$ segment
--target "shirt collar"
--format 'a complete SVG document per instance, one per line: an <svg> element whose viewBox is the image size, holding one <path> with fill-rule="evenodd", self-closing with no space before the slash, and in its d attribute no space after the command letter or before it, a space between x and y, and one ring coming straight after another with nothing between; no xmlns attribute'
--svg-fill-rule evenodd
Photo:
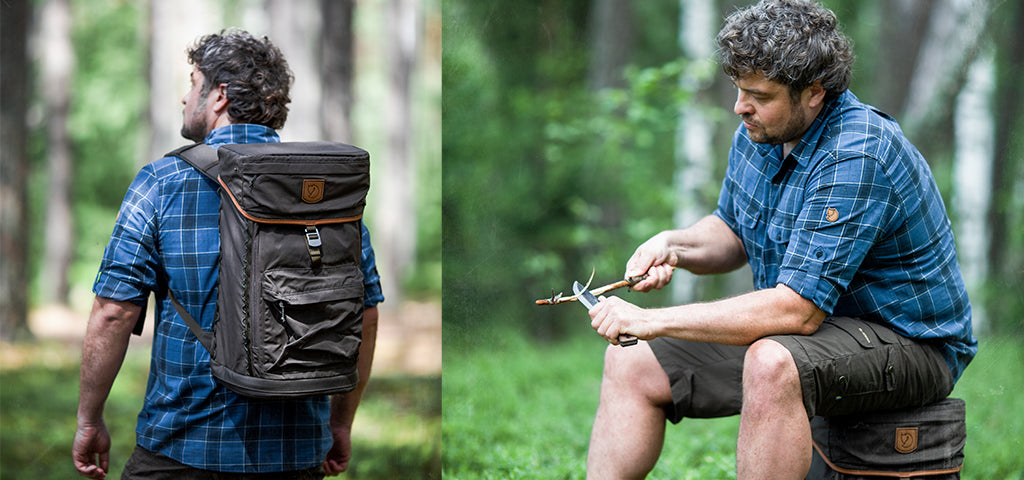
<svg viewBox="0 0 1024 480"><path fill-rule="evenodd" d="M220 145L227 144L262 143L279 143L280 139L277 133L271 128L262 125L244 124L232 124L216 128L207 135L203 142L204 143L215 147Z"/></svg>
<svg viewBox="0 0 1024 480"><path fill-rule="evenodd" d="M807 166L816 148L818 142L827 125L833 116L844 109L842 106L857 100L853 93L847 90L845 92L825 105L821 112L817 116L812 124L796 146L790 153L798 164L802 166Z"/></svg>

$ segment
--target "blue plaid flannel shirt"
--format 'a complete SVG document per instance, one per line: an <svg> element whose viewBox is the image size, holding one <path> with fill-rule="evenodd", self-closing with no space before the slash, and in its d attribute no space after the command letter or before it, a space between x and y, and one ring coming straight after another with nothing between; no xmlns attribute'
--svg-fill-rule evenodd
<svg viewBox="0 0 1024 480"><path fill-rule="evenodd" d="M328 426L330 401L326 396L301 400L262 401L242 397L218 384L211 375L208 352L201 346L166 297L167 278L176 298L192 312L204 329L211 329L214 317L219 253L218 209L219 201L216 185L178 157L165 157L143 167L127 191L94 285L95 295L144 305L151 291L157 294L151 365L143 407L138 416L137 444L193 467L224 472L273 472L311 468L321 464L333 442ZM216 128L203 142L209 144L280 142L276 132L260 125L237 124ZM370 308L383 300L370 238L363 224L362 268L365 279L364 304Z"/></svg>
<svg viewBox="0 0 1024 480"><path fill-rule="evenodd" d="M883 324L906 337L941 341L941 351L956 380L977 351L977 342L972 333L971 309L957 259L954 237L940 193L925 159L906 138L893 118L862 103L848 90L825 107L788 157L782 159L782 146L753 143L742 125L736 130L729 156L729 163L715 214L726 222L743 242L758 290L785 284L830 315L858 317Z"/></svg>

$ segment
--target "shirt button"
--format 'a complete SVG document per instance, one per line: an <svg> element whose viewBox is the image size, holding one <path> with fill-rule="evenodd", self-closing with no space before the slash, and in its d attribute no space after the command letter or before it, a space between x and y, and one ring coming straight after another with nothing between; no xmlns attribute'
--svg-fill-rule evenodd
<svg viewBox="0 0 1024 480"><path fill-rule="evenodd" d="M777 233L776 236L776 241L781 241L781 233Z"/></svg>
<svg viewBox="0 0 1024 480"><path fill-rule="evenodd" d="M823 252L821 250L817 250L815 253L816 258L820 258L819 259L823 256Z"/></svg>

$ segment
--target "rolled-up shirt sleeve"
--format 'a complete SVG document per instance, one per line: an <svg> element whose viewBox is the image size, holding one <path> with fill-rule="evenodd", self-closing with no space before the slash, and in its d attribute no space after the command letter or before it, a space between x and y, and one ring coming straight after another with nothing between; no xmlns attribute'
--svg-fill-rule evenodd
<svg viewBox="0 0 1024 480"><path fill-rule="evenodd" d="M131 184L124 198L109 242L105 250L92 292L99 296L120 301L129 301L141 305L145 304L149 293L156 288L158 265L155 237L156 231L156 213L159 194L159 185L151 169L147 166L142 169Z"/></svg>

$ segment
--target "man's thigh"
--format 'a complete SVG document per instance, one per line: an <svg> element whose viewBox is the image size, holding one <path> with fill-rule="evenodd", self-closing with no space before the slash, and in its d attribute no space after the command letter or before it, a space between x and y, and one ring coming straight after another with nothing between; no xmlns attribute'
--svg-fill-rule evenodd
<svg viewBox="0 0 1024 480"><path fill-rule="evenodd" d="M927 404L943 398L952 390L952 376L936 347L907 339L880 325L847 317L828 318L813 335L782 335L767 337L785 346L793 356L800 376L804 403L809 415L829 416L847 413L894 409ZM742 377L744 357L748 347L721 345L667 338L658 338L648 342L670 381L673 400L665 409L667 419L675 423L685 417L696 418L719 417L739 414L742 406Z"/></svg>
<svg viewBox="0 0 1024 480"><path fill-rule="evenodd" d="M668 376L672 395L672 403L664 407L666 418L676 424L684 418L713 418L739 414L742 404L742 382L743 360L748 347L698 342L669 338L656 338L648 342L662 368Z"/></svg>
<svg viewBox="0 0 1024 480"><path fill-rule="evenodd" d="M946 397L953 388L952 376L938 349L930 344L906 338L879 324L848 317L834 317L826 320L811 336L785 335L766 337L785 346L791 352L799 372L805 406L809 416L828 416L854 413L897 409L928 404Z"/></svg>

